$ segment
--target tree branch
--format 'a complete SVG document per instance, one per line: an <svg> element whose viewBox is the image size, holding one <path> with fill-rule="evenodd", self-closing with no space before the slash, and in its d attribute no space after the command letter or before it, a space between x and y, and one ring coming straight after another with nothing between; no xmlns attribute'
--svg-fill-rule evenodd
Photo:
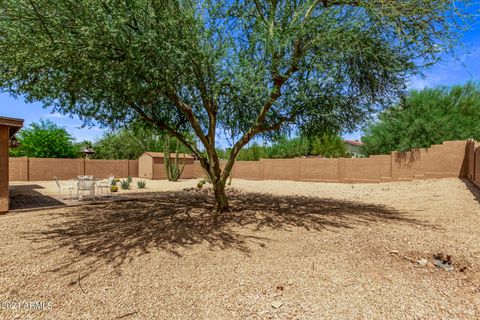
<svg viewBox="0 0 480 320"><path fill-rule="evenodd" d="M135 105L131 105L132 108L145 120L168 132L168 133L176 138L180 141L198 157L199 159L204 158L202 154L198 148L188 140L185 136L174 129L163 122L158 120L153 119L144 112L140 107Z"/></svg>
<svg viewBox="0 0 480 320"><path fill-rule="evenodd" d="M254 1L256 8L256 9L264 23L267 24L267 20L264 14L260 4L258 0L254 0Z"/></svg>

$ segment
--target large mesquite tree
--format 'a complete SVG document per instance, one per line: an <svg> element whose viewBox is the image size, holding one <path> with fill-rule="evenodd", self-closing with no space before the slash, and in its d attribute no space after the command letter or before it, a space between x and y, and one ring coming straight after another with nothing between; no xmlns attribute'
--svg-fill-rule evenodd
<svg viewBox="0 0 480 320"><path fill-rule="evenodd" d="M212 181L216 197L215 209L216 213L228 210L225 183L239 151L256 135L267 135L293 127L308 131L323 126L352 127L368 114L402 93L406 79L425 65L435 62L439 53L448 49L454 40L451 26L454 14L451 0L230 0L0 0L0 86L11 93L24 96L28 101L40 101L65 114L76 114L86 122L94 120L104 125L114 126L141 119L177 138L195 154ZM219 130L228 131L235 140L225 166L221 168L215 145ZM201 147L187 138L183 132L194 132Z"/></svg>

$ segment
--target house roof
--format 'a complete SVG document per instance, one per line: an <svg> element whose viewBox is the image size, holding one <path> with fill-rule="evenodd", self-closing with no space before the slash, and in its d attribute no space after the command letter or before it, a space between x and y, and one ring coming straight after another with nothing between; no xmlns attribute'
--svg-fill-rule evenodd
<svg viewBox="0 0 480 320"><path fill-rule="evenodd" d="M15 118L3 117L0 116L0 125L9 127L9 134L10 138L21 128L23 127L24 120Z"/></svg>
<svg viewBox="0 0 480 320"><path fill-rule="evenodd" d="M344 140L344 143L356 146L364 146L364 143L360 141L356 140Z"/></svg>
<svg viewBox="0 0 480 320"><path fill-rule="evenodd" d="M147 155L153 158L157 158L159 157L163 158L164 157L164 153L162 152L146 152L142 155ZM193 158L191 155L187 154L179 153L179 158L193 159ZM176 153L170 153L170 158L175 158Z"/></svg>

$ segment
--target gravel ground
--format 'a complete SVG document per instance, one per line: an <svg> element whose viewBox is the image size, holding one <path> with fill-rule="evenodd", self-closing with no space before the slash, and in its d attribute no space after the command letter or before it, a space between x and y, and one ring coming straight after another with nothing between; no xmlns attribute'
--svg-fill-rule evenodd
<svg viewBox="0 0 480 320"><path fill-rule="evenodd" d="M3 215L0 219L0 319L347 319L480 319L480 193L469 184L457 179L374 184L335 184L321 183L235 180L229 192L234 211L213 220L210 214L210 191L178 191L179 187L196 186L196 180L174 183L162 182L162 192L141 194L141 200ZM441 253L445 259L450 254L454 271L448 271L435 267L433 257ZM427 260L425 267L416 262L423 258Z"/></svg>

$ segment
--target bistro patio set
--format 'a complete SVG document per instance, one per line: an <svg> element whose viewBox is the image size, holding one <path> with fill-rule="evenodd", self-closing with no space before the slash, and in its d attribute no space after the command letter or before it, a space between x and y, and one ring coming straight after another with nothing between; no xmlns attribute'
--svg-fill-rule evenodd
<svg viewBox="0 0 480 320"><path fill-rule="evenodd" d="M86 195L94 200L98 195L110 195L110 187L115 178L116 177L111 176L107 179L98 179L93 176L87 175L85 176L78 176L77 179L71 179L65 182L60 182L56 176L54 179L58 188L59 192L62 197L68 193L69 199L79 200L83 200Z"/></svg>

